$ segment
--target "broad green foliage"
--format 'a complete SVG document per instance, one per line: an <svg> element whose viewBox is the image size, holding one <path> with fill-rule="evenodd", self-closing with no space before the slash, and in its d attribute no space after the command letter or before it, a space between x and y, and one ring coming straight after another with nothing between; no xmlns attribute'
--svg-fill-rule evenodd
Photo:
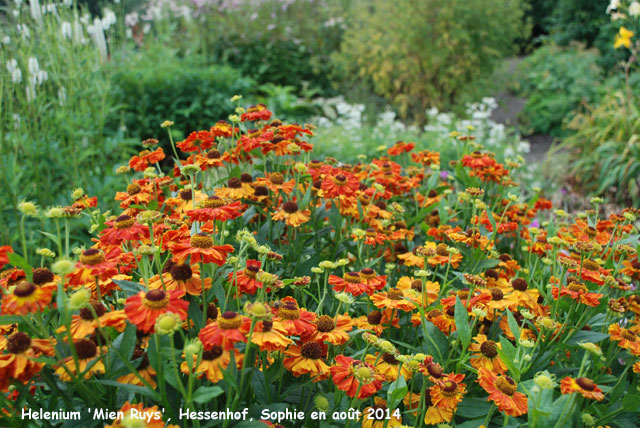
<svg viewBox="0 0 640 428"><path fill-rule="evenodd" d="M352 14L352 20L345 34L337 61L357 79L366 79L378 94L385 96L398 107L402 117L420 117L429 106L443 107L452 105L473 88L473 82L491 70L496 60L505 54L514 52L513 41L527 30L522 24L523 2L511 0L480 0L471 2L460 0L430 0L414 1L402 0L391 2L378 0L373 2L358 2Z"/></svg>

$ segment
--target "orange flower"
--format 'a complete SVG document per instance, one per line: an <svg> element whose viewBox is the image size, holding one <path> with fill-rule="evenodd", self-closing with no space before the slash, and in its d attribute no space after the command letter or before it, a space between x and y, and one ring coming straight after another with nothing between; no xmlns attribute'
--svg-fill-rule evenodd
<svg viewBox="0 0 640 428"><path fill-rule="evenodd" d="M8 255L9 253L13 253L13 248L9 245L2 245L4 246L0 246L0 269L2 269L5 265L9 263L9 259Z"/></svg>
<svg viewBox="0 0 640 428"><path fill-rule="evenodd" d="M240 201L235 201L227 204L226 201L218 196L210 196L201 202L202 207L198 209L186 211L186 214L194 221L203 222L220 220L218 221L225 221L234 219L238 217L242 214L241 210L242 204Z"/></svg>
<svg viewBox="0 0 640 428"><path fill-rule="evenodd" d="M233 286L237 287L238 294L249 294L254 295L258 289L263 287L263 283L256 279L257 274L260 272L261 262L257 260L252 260L250 259L246 261L246 269L236 272L230 272L228 275L228 280Z"/></svg>
<svg viewBox="0 0 640 428"><path fill-rule="evenodd" d="M409 312L415 309L415 304L409 301L404 299L405 293L403 290L396 288L391 288L385 293L376 293L371 296L371 300L374 305L379 308L392 309L396 309Z"/></svg>
<svg viewBox="0 0 640 428"><path fill-rule="evenodd" d="M372 331L378 336L380 336L384 330L391 324L388 311L383 312L375 310L366 315L359 317L354 320L357 328ZM395 315L392 325L397 328L399 325L399 318Z"/></svg>
<svg viewBox="0 0 640 428"><path fill-rule="evenodd" d="M329 175L322 181L321 187L324 192L325 198L334 198L338 196L345 196L350 197L355 196L356 192L359 188L359 181L357 177L350 173L337 169L333 172L337 174L335 176Z"/></svg>
<svg viewBox="0 0 640 428"><path fill-rule="evenodd" d="M53 343L48 339L32 339L28 334L18 331L7 337L4 348L9 352L5 354L0 354L0 390L5 391L9 385L11 380L16 380L25 384L44 367L44 363L33 360L44 355L49 356L54 356Z"/></svg>
<svg viewBox="0 0 640 428"><path fill-rule="evenodd" d="M143 171L152 164L157 163L165 158L165 155L161 147L152 152L148 150L144 150L140 152L138 156L133 156L129 161L129 166L136 171Z"/></svg>
<svg viewBox="0 0 640 428"><path fill-rule="evenodd" d="M134 218L123 214L115 219L114 221L106 222L107 225L112 226L103 230L100 239L101 245L118 246L126 242L134 244L136 241L147 240L149 237L149 230L147 226L136 223Z"/></svg>
<svg viewBox="0 0 640 428"><path fill-rule="evenodd" d="M433 303L437 300L440 290L440 284L437 282L425 281L426 295L426 303L423 299L423 283L421 279L416 279L412 277L404 276L398 280L396 287L402 290L412 290L416 292L419 298L415 300L415 303L420 305L426 307Z"/></svg>
<svg viewBox="0 0 640 428"><path fill-rule="evenodd" d="M185 140L181 141L176 144L177 147L184 152L193 152L195 151L199 153L206 150L210 149L215 143L215 138L210 131L202 130L203 131L192 132Z"/></svg>
<svg viewBox="0 0 640 428"><path fill-rule="evenodd" d="M135 373L129 373L119 378L117 382L141 386L146 386L141 378L145 380L150 386L154 388L156 387L156 383L153 377L157 375L156 371L151 366L146 352L140 348L136 348L131 356L132 360L140 360Z"/></svg>
<svg viewBox="0 0 640 428"><path fill-rule="evenodd" d="M490 394L487 401L494 401L500 411L506 413L507 415L516 417L527 413L528 409L528 403L526 394L517 392L517 384L510 377L503 375L496 375L485 367L481 367L478 372L478 378L477 382Z"/></svg>
<svg viewBox="0 0 640 428"><path fill-rule="evenodd" d="M166 425L162 418L162 413L156 406L145 408L142 403L133 405L128 402L127 401L117 413L117 418L111 425L105 425L105 428L123 428L132 426L132 422L136 427L145 428L178 428L178 425ZM137 411L133 413L132 409Z"/></svg>
<svg viewBox="0 0 640 428"><path fill-rule="evenodd" d="M247 342L246 334L250 331L251 320L232 311L227 311L218 316L217 320L205 326L199 333L199 338L202 343L205 350L210 350L214 346L220 346L225 350L232 350L237 342Z"/></svg>
<svg viewBox="0 0 640 428"><path fill-rule="evenodd" d="M598 306L603 295L598 293L589 292L588 288L583 284L576 282L571 282L567 287L563 286L559 289L553 286L551 291L553 298L557 300L560 297L567 296L576 301L577 302L593 307L597 307Z"/></svg>
<svg viewBox="0 0 640 428"><path fill-rule="evenodd" d="M364 293L368 294L373 292L367 284L363 283L362 278L359 272L345 272L342 278L335 275L330 275L328 279L328 283L333 286L333 290L340 292L346 292L351 294L354 296L358 296Z"/></svg>
<svg viewBox="0 0 640 428"><path fill-rule="evenodd" d="M424 396L425 400L425 404L427 408L425 414L424 423L427 425L435 425L444 422L450 422L453 417L454 410L448 409L442 409L434 406L431 400L431 389L426 387ZM413 414L416 416L420 406L421 394L411 393L405 396L403 400L408 410L413 410Z"/></svg>
<svg viewBox="0 0 640 428"><path fill-rule="evenodd" d="M155 275L149 279L149 289L166 289L167 291L178 290L185 292L191 295L201 295L203 288L206 290L210 288L213 280L210 278L201 279L200 275L200 271L197 264L191 265L184 263L176 263L170 260L164 266L162 277Z"/></svg>
<svg viewBox="0 0 640 428"><path fill-rule="evenodd" d="M287 225L293 227L297 227L304 223L308 222L310 218L310 210L300 211L297 202L289 201L282 204L281 208L276 212L272 214L272 219L278 221L285 221Z"/></svg>
<svg viewBox="0 0 640 428"><path fill-rule="evenodd" d="M319 342L315 341L309 341L298 345L292 345L286 351L287 356L284 360L284 367L292 373L296 378L304 374L309 374L314 383L326 379L330 373L330 367L323 361L326 356L326 346Z"/></svg>
<svg viewBox="0 0 640 428"><path fill-rule="evenodd" d="M388 409L386 401L379 397L374 397L374 406L370 407L366 407L363 411L363 415L362 428L379 428L401 426L402 424L402 418L398 416L399 412L392 409Z"/></svg>
<svg viewBox="0 0 640 428"><path fill-rule="evenodd" d="M327 315L319 316L315 324L317 330L312 339L321 342L327 342L333 345L341 345L345 343L350 339L348 334L353 328L353 320L346 314L342 315L337 315L335 319Z"/></svg>
<svg viewBox="0 0 640 428"><path fill-rule="evenodd" d="M50 304L55 284L53 284L53 287L48 284L42 287L25 280L18 283L9 294L6 294L2 299L2 315L24 315L28 313L41 312Z"/></svg>
<svg viewBox="0 0 640 428"><path fill-rule="evenodd" d="M199 364L196 365L198 355L192 355L193 361L192 367L193 371L200 379L205 376L211 383L216 383L223 379L224 375L223 371L229 366L231 359L231 355L229 351L218 345L214 345L208 350L204 350ZM238 351L233 349L235 362L241 366L243 356ZM189 364L185 361L181 363L181 371L186 374L189 374ZM182 358L185 358L184 353Z"/></svg>
<svg viewBox="0 0 640 428"><path fill-rule="evenodd" d="M640 339L635 333L628 329L622 327L618 324L613 324L609 326L609 333L612 339L618 342L618 346L624 349L628 349L633 355L640 356Z"/></svg>
<svg viewBox="0 0 640 428"><path fill-rule="evenodd" d="M131 296L126 300L124 310L130 322L137 326L140 331L147 332L152 332L156 321L159 316L165 313L170 312L177 314L183 322L186 319L189 302L180 299L186 292L179 290L164 291L159 289L155 289L146 292L142 291L135 295Z"/></svg>
<svg viewBox="0 0 640 428"><path fill-rule="evenodd" d="M207 233L201 232L193 235L188 242L184 241L170 244L169 246L177 262L182 263L191 255L190 262L192 264L201 262L204 263L213 263L221 267L226 261L228 254L235 250L231 245L227 244L220 246L214 246L212 236Z"/></svg>
<svg viewBox="0 0 640 428"><path fill-rule="evenodd" d="M604 399L604 395L602 391L591 379L584 377L574 379L570 377L565 377L561 382L561 392L564 394L568 394L578 392L585 398L601 401Z"/></svg>
<svg viewBox="0 0 640 428"><path fill-rule="evenodd" d="M295 178L285 182L283 174L276 172L268 174L268 178L260 178L256 179L256 184L261 185L266 187L275 194L277 194L281 191L288 196L292 192L295 186Z"/></svg>
<svg viewBox="0 0 640 428"><path fill-rule="evenodd" d="M373 368L367 363L342 355L335 356L335 364L330 368L333 382L340 390L345 391L349 397L353 397L358 394L357 398L362 399L366 398L374 394L382 388L383 376L377 374Z"/></svg>
<svg viewBox="0 0 640 428"><path fill-rule="evenodd" d="M62 381L69 381L72 379L71 375L81 375L85 380L96 374L101 374L105 372L105 367L101 357L106 353L106 347L101 349L94 341L87 339L82 339L73 342L78 360L77 366L73 356L70 356L61 361L60 365L56 368L55 373L58 374Z"/></svg>
<svg viewBox="0 0 640 428"><path fill-rule="evenodd" d="M375 355L368 354L365 358L365 362L373 367L377 374L379 374L383 376L387 382L395 382L401 373L406 381L412 377L412 373L405 364L400 368L399 361L395 358L393 354L387 353L380 355L376 351Z"/></svg>
<svg viewBox="0 0 640 428"><path fill-rule="evenodd" d="M470 363L474 368L479 369L483 367L497 374L503 373L508 369L499 356L497 350L502 348L500 344L488 339L485 334L479 334L473 338L476 343L472 343L469 348L472 351L476 353L471 355Z"/></svg>
<svg viewBox="0 0 640 428"><path fill-rule="evenodd" d="M308 337L316 332L316 327L314 323L316 319L317 315L304 309L299 308L297 301L293 298L288 296L282 299L275 314L274 323L286 331L288 336Z"/></svg>
<svg viewBox="0 0 640 428"><path fill-rule="evenodd" d="M95 329L101 327L114 327L117 331L121 332L125 330L127 317L123 310L108 312L104 306L100 301L94 300L90 302L91 308L87 307L80 310L80 314L72 316L70 328L73 339L81 339L94 333ZM62 325L57 330L58 334L66 332L66 326ZM94 313L97 317L99 318L95 318Z"/></svg>
<svg viewBox="0 0 640 428"><path fill-rule="evenodd" d="M272 114L267 108L264 104L257 104L257 105L249 107L246 112L241 115L241 122L250 121L264 120L266 121L271 118Z"/></svg>
<svg viewBox="0 0 640 428"><path fill-rule="evenodd" d="M438 380L436 384L432 386L430 392L431 400L435 406L441 409L451 410L455 410L466 392L466 384L460 382L464 379L465 375L461 374L455 374L451 373Z"/></svg>
<svg viewBox="0 0 640 428"><path fill-rule="evenodd" d="M251 342L259 346L261 351L284 351L293 341L285 336L287 332L281 326L270 321L256 321L253 333L251 336Z"/></svg>

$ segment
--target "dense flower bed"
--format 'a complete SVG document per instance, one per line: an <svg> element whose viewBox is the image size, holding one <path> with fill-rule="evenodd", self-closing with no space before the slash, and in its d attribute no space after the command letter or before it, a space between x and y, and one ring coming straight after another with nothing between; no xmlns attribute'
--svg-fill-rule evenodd
<svg viewBox="0 0 640 428"><path fill-rule="evenodd" d="M632 426L637 419L638 377L640 370L640 298L635 288L640 277L635 209L600 218L597 198L593 210L573 216L553 208L540 189L520 189L512 176L521 164L499 160L474 139L471 128L450 136L456 157L450 160L410 142L396 141L384 155L349 166L329 157L323 161L312 159L313 125L282 124L264 105L252 107L172 145L174 165L155 140L143 141L144 149L117 171L126 179L116 196L122 211L113 215L99 211L96 200L77 190L72 206L48 208L46 215L62 227L46 232L57 245L58 259L44 264L54 252L42 249L39 266L26 258L27 248L1 247L0 385L6 425L23 426L24 408L34 412L79 411L82 426L234 426L238 419L220 421L218 412L232 412L247 426L349 426L380 427L448 424L462 427L495 426ZM69 230L78 226L81 215L90 218L93 246L76 250L77 259L70 260ZM38 208L26 201L20 205L23 216L38 215ZM139 419L144 408L150 420Z"/></svg>

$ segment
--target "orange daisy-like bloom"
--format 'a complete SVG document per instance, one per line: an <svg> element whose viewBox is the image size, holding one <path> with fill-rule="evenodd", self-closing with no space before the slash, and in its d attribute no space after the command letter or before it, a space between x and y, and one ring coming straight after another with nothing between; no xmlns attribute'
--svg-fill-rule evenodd
<svg viewBox="0 0 640 428"><path fill-rule="evenodd" d="M640 356L640 338L635 333L628 329L622 327L618 324L611 324L608 330L612 340L618 341L618 346L624 349L628 349L631 353L637 356Z"/></svg>
<svg viewBox="0 0 640 428"><path fill-rule="evenodd" d="M346 314L342 315L337 315L335 319L327 315L320 316L315 322L317 331L313 337L313 340L321 342L327 342L333 345L341 345L345 343L350 339L348 334L353 328L353 320Z"/></svg>
<svg viewBox="0 0 640 428"><path fill-rule="evenodd" d="M147 205L150 201L154 199L154 185L148 183L148 179L144 179L140 180L133 180L133 182L128 184L126 192L117 192L114 198L117 201L121 201L120 207L124 209L128 208L131 204L142 205ZM157 193L163 192L162 189L155 189Z"/></svg>
<svg viewBox="0 0 640 428"><path fill-rule="evenodd" d="M118 415L117 419L110 425L105 425L105 428L127 428L133 426L144 428L178 428L178 425L166 425L162 418L162 413L157 406L147 408L141 403L133 405L127 401L117 413ZM135 409L135 413L131 410Z"/></svg>
<svg viewBox="0 0 640 428"><path fill-rule="evenodd" d="M123 310L109 312L100 301L95 300L90 302L91 307L86 307L80 310L79 315L73 315L70 328L73 339L81 339L93 334L96 328L103 327L114 327L117 331L121 332L125 330L127 317ZM66 332L66 326L62 325L57 330L58 334Z"/></svg>
<svg viewBox="0 0 640 428"><path fill-rule="evenodd" d="M228 275L228 281L237 288L238 294L247 294L254 295L258 289L263 288L263 283L255 278L260 271L261 262L257 260L252 260L250 259L246 261L246 268L243 270L235 272L230 272Z"/></svg>
<svg viewBox="0 0 640 428"><path fill-rule="evenodd" d="M559 297L567 296L577 302L593 307L597 307L599 304L603 294L590 292L585 285L577 282L572 282L567 287L563 286L559 289L558 287L552 287L552 297L557 300Z"/></svg>
<svg viewBox="0 0 640 428"><path fill-rule="evenodd" d="M140 348L136 348L132 355L132 360L136 360L141 359L136 369L136 373L129 373L119 378L118 377L118 382L128 384L142 386L146 386L144 382L140 378L144 379L150 386L154 388L156 387L156 383L153 377L157 375L156 371L151 366L146 352Z"/></svg>
<svg viewBox="0 0 640 428"><path fill-rule="evenodd" d="M379 397L374 397L374 406L366 407L363 411L363 415L362 428L378 428L400 426L402 425L402 418L395 415L400 412L395 412L394 409L388 409L386 401Z"/></svg>
<svg viewBox="0 0 640 428"><path fill-rule="evenodd" d="M45 286L39 286L29 281L23 280L18 283L9 294L6 294L2 299L2 315L24 315L28 313L40 312L50 304L55 284L45 284Z"/></svg>
<svg viewBox="0 0 640 428"><path fill-rule="evenodd" d="M42 369L45 363L33 361L33 359L43 356L54 356L53 343L48 339L32 339L28 334L18 331L10 335L4 340L7 353L0 355L0 390L5 390L9 385L11 380L16 380L25 384L36 374Z"/></svg>
<svg viewBox="0 0 640 428"><path fill-rule="evenodd" d="M441 409L455 410L466 392L466 384L460 382L464 379L465 375L451 373L439 379L430 389L431 400L435 406Z"/></svg>
<svg viewBox="0 0 640 428"><path fill-rule="evenodd" d="M104 245L119 246L124 242L133 243L137 241L146 240L149 238L149 230L148 226L142 225L135 222L135 219L125 214L118 217L113 222L106 222L107 225L112 226L103 230L99 241Z"/></svg>
<svg viewBox="0 0 640 428"><path fill-rule="evenodd" d="M161 147L153 151L145 150L140 152L138 156L133 156L129 161L129 166L136 171L143 171L152 164L154 164L164 159L165 155L163 150Z"/></svg>
<svg viewBox="0 0 640 428"><path fill-rule="evenodd" d="M415 300L415 303L425 307L435 302L438 298L440 290L440 284L437 282L425 281L425 286L426 302L423 302L423 283L421 279L417 279L406 276L402 276L398 281L396 287L402 290L412 290L416 292L419 298ZM411 295L407 296L411 298Z"/></svg>
<svg viewBox="0 0 640 428"><path fill-rule="evenodd" d="M199 332L199 338L202 343L205 350L209 350L214 346L220 346L225 350L232 350L237 342L247 342L246 334L250 331L251 320L232 311L228 311L219 315L217 321L208 324Z"/></svg>
<svg viewBox="0 0 640 428"><path fill-rule="evenodd" d="M376 372L384 377L387 382L394 382L401 373L406 381L412 377L412 373L405 364L400 368L400 364L393 354L388 353L384 353L380 356L377 352L375 355L368 354L365 358L365 362L373 367Z"/></svg>
<svg viewBox="0 0 640 428"><path fill-rule="evenodd" d="M223 198L228 198L238 200L245 198L250 199L253 195L255 193L252 187L243 185L243 181L239 178L233 177L227 181L227 187L216 188L214 191L217 196Z"/></svg>
<svg viewBox="0 0 640 428"><path fill-rule="evenodd" d="M234 219L238 217L242 214L241 210L242 204L240 201L236 201L228 203L223 199L218 196L210 196L201 202L202 208L187 211L186 214L194 221L204 222L211 221L225 221Z"/></svg>
<svg viewBox="0 0 640 428"><path fill-rule="evenodd" d="M285 221L287 225L293 227L297 227L304 223L309 221L311 212L308 210L300 211L297 203L292 201L287 202L283 203L281 208L276 212L272 214L272 219L278 221Z"/></svg>
<svg viewBox="0 0 640 428"><path fill-rule="evenodd" d="M424 421L425 425L435 425L444 422L450 422L453 417L454 410L448 409L442 409L434 406L431 400L431 388L426 388L424 397L425 401L426 409ZM407 409L413 411L414 416L417 416L420 404L421 396L418 392L405 395L403 401Z"/></svg>
<svg viewBox="0 0 640 428"><path fill-rule="evenodd" d="M353 397L358 394L357 398L362 399L366 398L374 394L382 388L383 376L376 373L374 369L367 363L342 355L335 356L335 365L331 367L331 373L333 382L340 390L345 391L349 397Z"/></svg>
<svg viewBox="0 0 640 428"><path fill-rule="evenodd" d="M534 288L529 288L527 281L522 278L512 278L511 285L513 289L505 298L510 303L524 306L531 309L537 308L538 306L539 291Z"/></svg>
<svg viewBox="0 0 640 428"><path fill-rule="evenodd" d="M528 400L525 394L517 392L517 384L510 377L503 375L497 375L485 367L481 367L478 372L478 378L477 382L490 394L487 401L494 401L500 411L510 416L516 417L527 413L528 409Z"/></svg>
<svg viewBox="0 0 640 428"><path fill-rule="evenodd" d="M73 286L86 284L95 281L96 275L100 281L107 281L119 273L117 267L122 255L122 250L118 247L113 246L106 253L98 248L90 248L86 250L79 256L79 260L76 266L76 270L67 276L68 283Z"/></svg>
<svg viewBox="0 0 640 428"><path fill-rule="evenodd" d="M359 188L359 180L355 175L343 171L337 170L338 172L335 176L327 175L322 182L321 187L324 193L325 198L334 198L338 196L344 196L351 197L356 195L356 192Z"/></svg>
<svg viewBox="0 0 640 428"><path fill-rule="evenodd" d="M73 356L66 357L56 369L55 373L59 375L60 379L64 381L71 381L71 374L76 375L82 375L83 379L87 379L94 375L105 373L105 367L101 356L106 352L106 348L99 348L97 344L93 341L88 339L82 339L73 342L78 359L77 367Z"/></svg>
<svg viewBox="0 0 640 428"><path fill-rule="evenodd" d="M223 379L224 375L223 371L229 366L231 359L231 355L229 350L225 350L221 345L214 345L209 349L203 351L200 363L196 367L197 359L197 355L192 355L193 361L192 368L194 373L200 378L205 376L211 383L216 383ZM233 350L235 363L241 366L243 357L237 350ZM181 371L186 374L189 374L189 364L185 361L181 363ZM182 358L185 358L184 353Z"/></svg>
<svg viewBox="0 0 640 428"><path fill-rule="evenodd" d="M0 269L2 269L5 265L9 263L9 259L8 255L9 253L13 253L13 248L9 245L2 245L4 246L0 246Z"/></svg>
<svg viewBox="0 0 640 428"><path fill-rule="evenodd" d="M234 251L234 247L228 244L220 246L214 246L213 237L209 234L204 232L200 232L193 235L188 242L184 241L173 243L169 245L170 249L173 254L175 259L179 263L183 263L191 255L190 264L201 263L213 263L221 267L225 263L229 253Z"/></svg>
<svg viewBox="0 0 640 428"><path fill-rule="evenodd" d="M577 392L586 398L601 401L605 398L603 392L591 379L584 377L574 379L570 377L565 377L561 382L560 386L562 394L568 394Z"/></svg>
<svg viewBox="0 0 640 428"><path fill-rule="evenodd" d="M489 339L483 334L479 334L473 338L475 343L472 343L469 348L472 351L476 353L471 356L470 363L474 368L479 369L483 367L497 374L503 373L508 369L498 355L498 349L501 349L501 345Z"/></svg>
<svg viewBox="0 0 640 428"><path fill-rule="evenodd" d="M354 296L358 296L364 293L368 294L373 292L370 286L362 282L362 277L359 272L345 272L342 278L335 275L330 275L328 279L328 283L333 286L333 290L340 292L346 292L351 294Z"/></svg>
<svg viewBox="0 0 640 428"><path fill-rule="evenodd" d="M215 138L210 131L202 130L203 131L192 132L185 140L181 141L176 144L177 147L184 152L199 152L205 151L211 148L215 143Z"/></svg>
<svg viewBox="0 0 640 428"><path fill-rule="evenodd" d="M315 341L309 341L298 345L292 345L286 351L287 356L284 360L284 367L296 377L298 377L304 374L309 374L314 383L328 378L330 373L330 367L323 361L326 356L326 346L319 342Z"/></svg>
<svg viewBox="0 0 640 428"><path fill-rule="evenodd" d="M288 195L292 192L295 186L295 178L288 181L285 181L283 174L276 172L268 174L268 178L260 178L256 179L256 184L264 186L268 188L273 193L277 194L281 191Z"/></svg>
<svg viewBox="0 0 640 428"><path fill-rule="evenodd" d="M403 290L396 288L391 288L385 293L378 293L371 295L371 300L374 305L379 308L390 309L395 309L409 312L415 309L415 304L409 301L404 299L405 293Z"/></svg>
<svg viewBox="0 0 640 428"><path fill-rule="evenodd" d="M155 289L146 292L142 291L135 295L131 296L126 300L124 310L130 322L137 326L139 330L147 333L153 331L155 323L158 317L163 314L169 312L177 314L183 322L186 319L189 302L181 299L186 292L179 290L164 291L160 289Z"/></svg>
<svg viewBox="0 0 640 428"><path fill-rule="evenodd" d="M241 115L241 121L243 122L247 121L268 120L271 118L272 114L267 108L264 104L257 104L257 105L249 107L246 112Z"/></svg>
<svg viewBox="0 0 640 428"><path fill-rule="evenodd" d="M200 271L198 265L191 265L184 263L176 263L170 260L165 265L161 280L160 275L154 275L149 281L149 289L155 289L178 290L183 291L191 295L201 295L203 288L207 290L211 287L212 281L211 277L203 280L200 276Z"/></svg>
<svg viewBox="0 0 640 428"><path fill-rule="evenodd" d="M358 329L371 330L378 336L380 336L384 330L391 324L395 327L399 327L399 319L396 314L395 318L394 316L393 325L390 321L388 311L382 312L375 309L368 314L354 319L355 324Z"/></svg>
<svg viewBox="0 0 640 428"><path fill-rule="evenodd" d="M309 312L304 309L299 308L297 301L293 298L288 296L282 299L279 307L276 311L273 322L286 331L288 336L308 337L316 332L316 327L314 323L317 317L315 313Z"/></svg>
<svg viewBox="0 0 640 428"><path fill-rule="evenodd" d="M256 321L253 333L251 336L251 342L257 345L262 352L264 350L269 351L284 351L293 341L285 336L287 332L281 326L270 321Z"/></svg>
<svg viewBox="0 0 640 428"><path fill-rule="evenodd" d="M378 275L374 269L370 268L364 268L360 271L360 275L362 283L366 284L373 290L380 290L384 288L387 283L387 275Z"/></svg>

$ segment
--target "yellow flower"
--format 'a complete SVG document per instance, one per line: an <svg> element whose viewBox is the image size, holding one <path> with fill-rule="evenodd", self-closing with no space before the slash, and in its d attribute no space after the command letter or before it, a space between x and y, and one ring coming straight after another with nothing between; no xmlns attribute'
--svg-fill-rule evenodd
<svg viewBox="0 0 640 428"><path fill-rule="evenodd" d="M631 44L631 39L634 35L634 32L629 30L624 27L621 27L618 34L616 34L614 44L614 48L619 48L620 46L624 46L629 49Z"/></svg>

